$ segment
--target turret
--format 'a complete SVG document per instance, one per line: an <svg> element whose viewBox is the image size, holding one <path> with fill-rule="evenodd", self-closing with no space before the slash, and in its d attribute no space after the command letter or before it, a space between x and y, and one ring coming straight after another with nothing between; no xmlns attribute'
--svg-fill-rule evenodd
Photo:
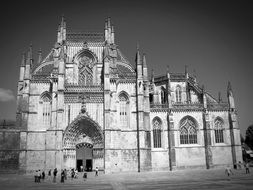
<svg viewBox="0 0 253 190"><path fill-rule="evenodd" d="M152 68L151 79L152 84L154 84L154 70Z"/></svg>
<svg viewBox="0 0 253 190"><path fill-rule="evenodd" d="M66 24L64 16L62 16L61 22L58 27L57 39L57 43L62 44L66 39Z"/></svg>
<svg viewBox="0 0 253 190"><path fill-rule="evenodd" d="M24 79L30 79L31 75L30 77L31 74L30 71L31 73L31 68L33 64L32 49L32 45L30 45L29 50L27 54L27 56L25 68L25 72Z"/></svg>
<svg viewBox="0 0 253 190"><path fill-rule="evenodd" d="M219 92L218 95L218 102L221 103L222 101L221 92Z"/></svg>
<svg viewBox="0 0 253 190"><path fill-rule="evenodd" d="M143 79L144 81L148 81L148 72L146 60L146 56L147 55L143 54L142 64L143 63L142 65L143 69Z"/></svg>
<svg viewBox="0 0 253 190"><path fill-rule="evenodd" d="M231 84L232 83L228 82L227 93L227 95L229 106L230 109L233 110L235 109L235 105L233 93L232 89Z"/></svg>
<svg viewBox="0 0 253 190"><path fill-rule="evenodd" d="M105 26L104 31L105 29L104 33L105 31L104 36L105 34L105 41L109 44L114 44L115 42L115 36L114 27L111 23L110 17L108 17L105 22Z"/></svg>
<svg viewBox="0 0 253 190"><path fill-rule="evenodd" d="M136 66L137 76L138 78L142 78L142 65L140 55L139 48L137 44L136 60L135 58Z"/></svg>
<svg viewBox="0 0 253 190"><path fill-rule="evenodd" d="M185 65L185 78L188 79L188 67L189 66Z"/></svg>
<svg viewBox="0 0 253 190"><path fill-rule="evenodd" d="M20 70L19 81L23 81L24 79L25 70L26 60L26 55L27 54L23 53L21 64L20 66Z"/></svg>
<svg viewBox="0 0 253 190"><path fill-rule="evenodd" d="M167 87L166 91L167 89L167 99L168 107L171 108L172 108L171 97L171 81L170 77L169 66L167 66L167 72L166 70L167 80L167 84L166 89Z"/></svg>
<svg viewBox="0 0 253 190"><path fill-rule="evenodd" d="M112 24L111 31L111 43L114 44L115 42L115 37L114 26Z"/></svg>
<svg viewBox="0 0 253 190"><path fill-rule="evenodd" d="M41 48L38 52L38 62L37 60L38 64L42 62L42 52Z"/></svg>
<svg viewBox="0 0 253 190"><path fill-rule="evenodd" d="M203 84L202 88L203 102L203 106L205 110L207 107L207 99L204 85Z"/></svg>

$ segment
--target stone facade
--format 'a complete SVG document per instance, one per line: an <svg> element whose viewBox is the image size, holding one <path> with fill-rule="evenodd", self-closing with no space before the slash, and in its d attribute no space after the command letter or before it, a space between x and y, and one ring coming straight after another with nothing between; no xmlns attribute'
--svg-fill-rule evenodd
<svg viewBox="0 0 253 190"><path fill-rule="evenodd" d="M145 55L141 56L137 48L135 67L131 65L118 48L114 39L114 27L110 24L110 19L106 19L104 33L73 33L66 30L66 23L63 18L58 30L57 41L48 56L42 59L40 51L38 62L33 61L32 48L24 55L20 69L20 76L18 84L17 107L17 126L19 130L20 137L19 169L28 172L38 169L67 168L79 168L82 164L86 170L92 170L96 167L107 172L158 170L171 170L175 168L196 167L203 167L208 168L228 164L234 164L242 159L239 129L233 95L230 84L228 88L228 103L215 99L198 84L195 77L189 75L186 68L184 73L177 74L168 71L164 76L158 77L153 76L149 79Z"/></svg>

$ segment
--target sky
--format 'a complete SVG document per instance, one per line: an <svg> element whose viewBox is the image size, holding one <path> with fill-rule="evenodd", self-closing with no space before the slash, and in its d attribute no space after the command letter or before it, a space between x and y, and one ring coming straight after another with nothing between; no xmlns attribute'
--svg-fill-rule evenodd
<svg viewBox="0 0 253 190"><path fill-rule="evenodd" d="M153 68L156 75L165 74L167 65L169 65L170 71L177 73L183 72L186 64L191 75L196 70L197 80L201 85L205 85L205 89L216 98L221 91L222 99L227 102L226 92L228 80L230 81L233 89L241 131L243 137L248 126L253 123L252 111L253 105L253 77L252 73L253 47L253 4L249 1L207 1L183 1L179 0L175 1L166 0L144 1L139 0L131 1L112 0L108 1L96 0L47 1L32 0L16 1L2 1L0 9L0 59L1 63L0 76L0 119L15 119L17 85L19 74L19 68L23 52L27 51L32 42L34 53L34 60L37 61L37 52L41 47L44 58L49 52L56 41L58 25L63 14L66 20L68 31L92 31L103 32L105 19L110 16L114 25L116 42L123 53L133 65L136 51L136 46L138 42L141 53L145 53L150 73Z"/></svg>

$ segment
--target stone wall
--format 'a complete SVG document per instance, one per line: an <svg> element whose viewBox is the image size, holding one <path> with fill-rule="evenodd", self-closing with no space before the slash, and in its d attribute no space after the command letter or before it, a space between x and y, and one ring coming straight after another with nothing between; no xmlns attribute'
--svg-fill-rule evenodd
<svg viewBox="0 0 253 190"><path fill-rule="evenodd" d="M18 170L19 166L19 141L19 130L11 129L0 129L0 173L1 171L12 170Z"/></svg>

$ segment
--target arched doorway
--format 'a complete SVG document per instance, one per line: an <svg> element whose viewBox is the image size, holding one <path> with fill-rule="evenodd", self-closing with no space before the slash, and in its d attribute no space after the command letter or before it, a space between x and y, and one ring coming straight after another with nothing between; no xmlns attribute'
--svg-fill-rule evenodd
<svg viewBox="0 0 253 190"><path fill-rule="evenodd" d="M100 126L86 114L80 114L66 129L63 136L63 156L64 156L63 160L64 168L69 169L74 168L80 170L81 166L88 171L93 171L97 166L100 170L104 170L104 163L103 134Z"/></svg>

